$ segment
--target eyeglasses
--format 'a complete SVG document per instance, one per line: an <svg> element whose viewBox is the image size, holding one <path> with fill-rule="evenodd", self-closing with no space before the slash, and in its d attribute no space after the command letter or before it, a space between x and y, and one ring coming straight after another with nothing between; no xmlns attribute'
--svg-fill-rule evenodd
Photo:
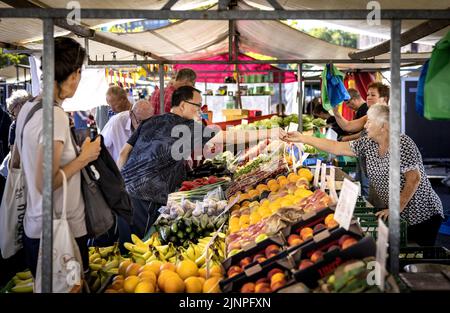
<svg viewBox="0 0 450 313"><path fill-rule="evenodd" d="M201 108L202 104L203 103L198 103L192 102L185 100L183 101L186 102L195 106L199 108Z"/></svg>

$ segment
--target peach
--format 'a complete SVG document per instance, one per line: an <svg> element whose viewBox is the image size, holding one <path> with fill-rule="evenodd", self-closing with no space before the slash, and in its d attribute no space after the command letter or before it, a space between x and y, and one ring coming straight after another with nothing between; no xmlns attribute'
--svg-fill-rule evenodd
<svg viewBox="0 0 450 313"><path fill-rule="evenodd" d="M303 270L313 265L314 263L311 261L307 259L301 261L298 268L299 270Z"/></svg>
<svg viewBox="0 0 450 313"><path fill-rule="evenodd" d="M227 274L229 278L230 278L239 274L242 272L242 268L238 266L234 265L236 266L232 266L228 269Z"/></svg>
<svg viewBox="0 0 450 313"><path fill-rule="evenodd" d="M274 274L273 274L270 280L272 281L270 282L273 282L285 280L285 274L283 273L276 273Z"/></svg>
<svg viewBox="0 0 450 313"><path fill-rule="evenodd" d="M267 246L265 250L265 254L266 258L269 258L276 255L280 252L280 247L278 245L272 244L268 246Z"/></svg>
<svg viewBox="0 0 450 313"><path fill-rule="evenodd" d="M334 220L329 221L326 225L328 226L326 227L330 229L338 226L339 226L338 222L333 219Z"/></svg>
<svg viewBox="0 0 450 313"><path fill-rule="evenodd" d="M267 276L269 280L270 279L271 280L273 275L277 274L278 273L283 273L283 271L282 270L278 268L273 268L275 269L270 270Z"/></svg>
<svg viewBox="0 0 450 313"><path fill-rule="evenodd" d="M296 246L302 243L303 243L303 241L299 235L295 234L291 234L288 238L288 245L291 246Z"/></svg>
<svg viewBox="0 0 450 313"><path fill-rule="evenodd" d="M267 277L263 277L263 278L258 279L255 284L256 284L256 285L265 283L269 284L270 282L268 278Z"/></svg>
<svg viewBox="0 0 450 313"><path fill-rule="evenodd" d="M323 252L321 251L315 251L311 256L311 258L310 258L313 263L317 263L323 256Z"/></svg>
<svg viewBox="0 0 450 313"><path fill-rule="evenodd" d="M286 284L286 280L285 279L281 279L283 280L273 281L271 282L270 287L272 292L274 292L278 290L279 289L283 288Z"/></svg>
<svg viewBox="0 0 450 313"><path fill-rule="evenodd" d="M241 287L240 292L243 293L254 293L255 291L255 283L251 282L247 283L246 283Z"/></svg>
<svg viewBox="0 0 450 313"><path fill-rule="evenodd" d="M266 257L262 254L259 253L257 254L253 257L253 262L259 262L258 259L263 258L264 258Z"/></svg>
<svg viewBox="0 0 450 313"><path fill-rule="evenodd" d="M304 228L300 231L300 235L303 240L305 241L313 236L313 229L310 228L310 227L306 227Z"/></svg>
<svg viewBox="0 0 450 313"><path fill-rule="evenodd" d="M257 261L255 262L262 263L268 259L264 256L261 256L257 258L256 260Z"/></svg>
<svg viewBox="0 0 450 313"><path fill-rule="evenodd" d="M349 238L345 240L342 244L342 249L345 249L357 243L358 241L356 239L352 238Z"/></svg>
<svg viewBox="0 0 450 313"><path fill-rule="evenodd" d="M246 257L240 261L239 264L242 269L243 269L248 266L248 265L252 263L252 258L250 257Z"/></svg>
<svg viewBox="0 0 450 313"><path fill-rule="evenodd" d="M338 243L341 247L343 243L346 239L352 238L352 237L348 235L345 235L341 236L341 237L338 242Z"/></svg>
<svg viewBox="0 0 450 313"><path fill-rule="evenodd" d="M255 287L255 293L268 293L272 292L271 288L269 283L257 283Z"/></svg>

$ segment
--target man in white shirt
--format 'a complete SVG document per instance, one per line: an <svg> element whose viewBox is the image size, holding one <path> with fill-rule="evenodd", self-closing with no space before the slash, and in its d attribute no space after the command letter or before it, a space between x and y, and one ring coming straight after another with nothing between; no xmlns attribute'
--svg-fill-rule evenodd
<svg viewBox="0 0 450 313"><path fill-rule="evenodd" d="M104 142L106 147L115 161L119 159L120 152L122 148L142 121L151 117L154 113L153 108L147 100L138 100L130 110L121 112L113 116L104 127L101 132L104 138Z"/></svg>

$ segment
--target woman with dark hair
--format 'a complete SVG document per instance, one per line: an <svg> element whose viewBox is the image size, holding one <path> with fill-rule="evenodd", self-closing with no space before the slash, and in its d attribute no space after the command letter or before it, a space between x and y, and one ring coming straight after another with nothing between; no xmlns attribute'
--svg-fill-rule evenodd
<svg viewBox="0 0 450 313"><path fill-rule="evenodd" d="M82 146L78 156L72 143L68 116L60 106L65 99L73 97L80 81L82 67L86 54L85 50L75 40L65 37L55 38L55 66L54 101L53 181L54 195L53 202L56 216L59 216L63 205L62 174L58 171L63 170L67 179L67 209L67 217L70 227L79 247L83 262L84 270L88 268L87 232L85 220L84 203L81 187L81 179L80 170L96 159L100 152L100 138L92 142L87 138ZM42 100L41 95L25 103L17 120L16 135L16 143L22 161L24 174L27 186L27 207L24 219L24 246L27 262L30 269L35 277L42 226L42 220L43 156L42 113L42 109L37 110L26 123L26 119L32 108Z"/></svg>

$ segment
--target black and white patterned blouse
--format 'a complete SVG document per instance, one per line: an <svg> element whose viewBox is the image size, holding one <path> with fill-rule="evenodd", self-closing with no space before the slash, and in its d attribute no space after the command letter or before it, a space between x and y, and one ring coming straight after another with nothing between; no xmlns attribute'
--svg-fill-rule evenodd
<svg viewBox="0 0 450 313"><path fill-rule="evenodd" d="M421 223L436 215L440 215L443 217L443 209L441 200L432 188L424 170L421 154L412 139L406 135L401 135L400 140L400 161L401 183L401 189L404 189L405 179L405 173L412 170L419 170L421 176L419 185L415 193L401 214L401 217L407 220L408 224L413 225ZM379 156L379 144L365 136L354 141L350 142L351 151L358 157L365 157L367 164L367 172L369 180L380 198L387 204L389 203L389 151L383 156Z"/></svg>

